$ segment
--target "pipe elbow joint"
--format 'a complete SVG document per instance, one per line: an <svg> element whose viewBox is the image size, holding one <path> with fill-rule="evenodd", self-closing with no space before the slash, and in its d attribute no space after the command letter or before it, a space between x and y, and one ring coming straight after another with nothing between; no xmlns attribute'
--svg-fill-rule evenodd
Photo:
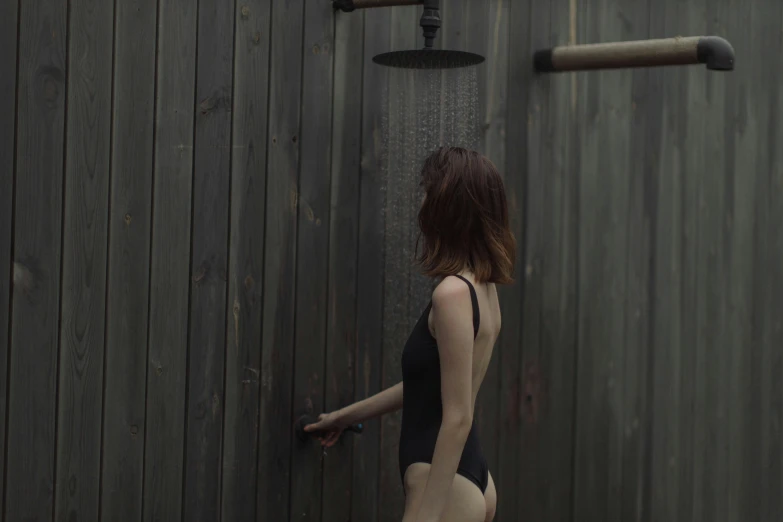
<svg viewBox="0 0 783 522"><path fill-rule="evenodd" d="M716 36L705 36L700 38L697 44L697 50L698 62L706 64L707 69L719 71L730 71L734 69L735 53L733 47L726 39Z"/></svg>

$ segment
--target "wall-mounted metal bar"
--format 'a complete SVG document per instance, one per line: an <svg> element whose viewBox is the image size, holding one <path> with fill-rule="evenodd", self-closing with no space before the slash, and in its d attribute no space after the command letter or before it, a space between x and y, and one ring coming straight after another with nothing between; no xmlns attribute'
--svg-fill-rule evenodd
<svg viewBox="0 0 783 522"><path fill-rule="evenodd" d="M603 69L684 65L704 63L709 70L734 70L734 50L728 40L715 36L698 36L636 41L562 46L536 51L534 55L534 67L539 72L558 72Z"/></svg>
<svg viewBox="0 0 783 522"><path fill-rule="evenodd" d="M424 0L334 0L333 3L335 9L339 9L345 12L350 12L356 9L398 6L415 5L420 5L424 3Z"/></svg>

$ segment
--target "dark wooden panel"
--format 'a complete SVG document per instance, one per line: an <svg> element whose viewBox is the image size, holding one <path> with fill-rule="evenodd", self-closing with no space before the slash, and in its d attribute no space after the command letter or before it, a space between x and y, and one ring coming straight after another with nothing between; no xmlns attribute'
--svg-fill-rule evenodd
<svg viewBox="0 0 783 522"><path fill-rule="evenodd" d="M552 77L548 75L532 76L529 53L524 57L525 69L515 77L517 85L526 85L527 105L526 162L527 171L524 192L524 233L525 241L523 262L524 274L522 304L521 334L520 397L522 414L518 461L518 518L526 520L545 520L549 496L547 486L551 481L548 471L552 469L546 439L542 439L540 431L546 429L546 420L542 419L543 389L547 383L546 359L542 361L541 342L543 283L544 272L552 269L544 258L545 243L552 237L545 232L544 214L546 182L550 177L551 143L547 131ZM530 2L529 50L550 47L550 8L546 2ZM560 216L552 216L555 225L559 222Z"/></svg>
<svg viewBox="0 0 783 522"><path fill-rule="evenodd" d="M131 4L117 3L114 61L114 92L112 138L111 195L109 225L105 383L103 431L103 455L101 485L101 519L141 521L142 505L149 294L150 241L152 210L152 168L155 89L156 14L158 4L153 0L145 0L137 9Z"/></svg>
<svg viewBox="0 0 783 522"><path fill-rule="evenodd" d="M229 300L226 357L225 407L222 494L222 520L248 522L256 520L256 500L258 472L258 417L260 385L260 350L262 323L264 221L266 201L267 114L270 10L269 1L256 0L235 5L234 65L230 248L228 283Z"/></svg>
<svg viewBox="0 0 783 522"><path fill-rule="evenodd" d="M631 71L630 116L629 154L625 173L628 183L627 201L625 271L626 282L624 338L621 347L624 358L622 369L624 382L620 393L623 416L622 433L620 520L639 518L639 513L648 513L643 493L649 482L644 454L649 435L650 381L653 377L649 363L651 359L651 294L654 290L653 268L655 237L653 231L657 213L657 166L660 135L653 134L661 128L662 99L658 91L650 90L650 69L636 69ZM624 35L627 39L638 40L650 38L650 8L646 3L622 1L617 8L623 13Z"/></svg>
<svg viewBox="0 0 783 522"><path fill-rule="evenodd" d="M360 182L358 276L356 301L357 321L356 379L355 400L360 400L379 392L381 385L384 309L384 214L380 211L385 205L383 118L385 108L381 104L378 96L388 83L388 70L372 63L372 56L389 50L391 35L391 12L387 9L368 10L364 14L364 42L361 138L361 175ZM386 507L379 504L380 422L372 421L366 425L363 435L355 439L352 490L352 520L363 520L377 522L380 510Z"/></svg>
<svg viewBox="0 0 783 522"><path fill-rule="evenodd" d="M329 241L328 308L324 403L325 411L334 411L353 402L357 364L356 310L358 262L359 192L361 171L362 107L356 87L362 83L363 63L364 18L361 14L337 15L335 20L333 120L330 200ZM353 452L354 444L363 444L363 435L355 439L351 435L330 450L323 462L323 489L322 522L343 522L351 519Z"/></svg>
<svg viewBox="0 0 783 522"><path fill-rule="evenodd" d="M193 135L195 88L196 11L190 2L183 0L161 0L159 7L157 79L153 197L152 248L150 270L150 296L147 380L143 520L166 522L181 519L182 502L188 322L193 151Z"/></svg>
<svg viewBox="0 0 783 522"><path fill-rule="evenodd" d="M304 16L301 117L307 124L302 126L298 210L296 293L296 323L293 407L294 419L304 414L317 414L323 411L328 279L329 269L330 177L332 130L332 74L334 51L334 9L328 2L310 3L306 5ZM298 520L320 522L322 515L322 479L323 451L317 442L311 439L302 444L297 440L292 447L291 462L291 501L292 511Z"/></svg>
<svg viewBox="0 0 783 522"><path fill-rule="evenodd" d="M0 78L0 138L0 186L5 187L0 198L0 267L0 297L0 374L7 385L9 377L8 372L8 352L10 341L9 327L10 323L11 284L12 280L11 263L13 252L12 236L15 160L16 128L16 94L18 1L9 1L0 4L0 68L4 73ZM0 385L0 447L4 449L0 453L0 513L4 513L4 495L6 418L7 392L9 387Z"/></svg>
<svg viewBox="0 0 783 522"><path fill-rule="evenodd" d="M624 362L626 351L637 348L625 346L624 330L626 309L629 169L636 163L630 157L632 71L602 71L578 76L583 88L582 126L580 130L579 258L578 322L579 335L574 486L574 513L592 519L620 521L622 471ZM634 28L630 21L617 23L618 14L629 4L616 0L604 0L586 12L585 29L581 37L586 42L632 40Z"/></svg>
<svg viewBox="0 0 783 522"><path fill-rule="evenodd" d="M384 258L382 388L386 389L400 382L402 378L400 365L402 348L413 324L411 317L418 316L411 289L416 268L412 266L412 245L415 238L411 217L413 202L410 191L411 175L409 170L416 161L417 147L411 143L411 120L416 117L414 75L429 74L391 68L388 73L388 94L368 93L370 103L385 104L382 110L387 111L385 133L385 185L386 189L385 210ZM384 522L401 521L404 510L404 496L399 465L399 441L402 411L386 414L381 421L381 451L379 489L380 512L377 520ZM411 49L416 45L417 25L419 9L410 6L391 8L391 50ZM368 65L371 74L382 74L381 65Z"/></svg>
<svg viewBox="0 0 783 522"><path fill-rule="evenodd" d="M220 0L199 0L198 15L195 139L193 189L193 212L191 254L190 322L189 326L186 450L183 516L185 520L215 521L220 517L220 492L223 415L223 393L226 329L226 284L228 265L229 210L234 23L234 5Z"/></svg>
<svg viewBox="0 0 783 522"><path fill-rule="evenodd" d="M263 313L259 465L258 497L259 517L264 520L288 520L290 508L298 510L298 506L290 506L290 460L293 438L293 406L292 402L294 333L295 321L297 219L299 200L298 190L301 81L304 1L276 0L272 6L270 65L270 79L266 219Z"/></svg>
<svg viewBox="0 0 783 522"><path fill-rule="evenodd" d="M722 75L700 73L694 69L689 76L687 100L688 114L686 142L689 146L685 171L696 182L687 192L687 204L696 211L694 233L695 249L693 275L695 281L693 309L696 313L686 324L696 331L693 347L693 374L691 385L694 389L692 467L694 475L692 518L725 521L729 510L728 453L730 443L726 422L729 396L725 392L730 373L728 356L730 331L727 327L728 289L731 284L730 268L727 264L728 219L727 204L731 197L726 183L733 157L733 144L725 141L734 129L727 130L726 108L727 98L727 78ZM723 31L712 23L720 19L723 24L732 14L722 8L722 1L708 15L705 1L690 4L681 15L691 32Z"/></svg>
<svg viewBox="0 0 783 522"><path fill-rule="evenodd" d="M687 99L689 74L703 75L704 71L670 68L649 71L646 101L636 106L646 113L646 138L644 205L650 209L650 258L652 266L647 283L650 302L647 319L649 326L649 350L645 363L647 375L646 390L648 408L637 424L631 423L632 436L627 442L631 447L637 436L644 447L641 485L641 510L648 520L691 520L689 506L678 516L679 506L689 505L692 498L692 461L686 458L692 451L690 436L693 390L692 381L696 334L692 326L695 319L695 241L697 209L693 206L697 176L686 167L687 155L680 153L687 136L688 109ZM662 9L650 11L650 35L655 38L671 34L690 34L687 22L676 6L668 4ZM681 464L672 470L669 460L671 455L682 455ZM698 155L698 148L689 152Z"/></svg>
<svg viewBox="0 0 783 522"><path fill-rule="evenodd" d="M783 136L781 124L783 120L783 89L779 88L783 77L779 68L768 68L761 54L755 58L755 65L763 71L761 78L765 86L757 99L757 113L766 112L767 116L766 136L759 139L759 148L766 149L767 161L766 169L761 164L757 184L757 208L755 288L755 302L757 317L754 321L758 338L754 341L763 345L760 376L761 398L759 405L762 413L759 427L758 448L762 457L763 467L759 478L761 485L753 497L760 511L759 520L774 520L783 514L783 445L783 381L779 377L783 371L783 320L779 311L783 308L783 273L779 268L783 263L783 199L778 196L783 185L783 156L779 145ZM783 50L783 34L779 30L778 22L783 16L783 4L776 2L777 13L769 15L765 12L765 29L774 31L773 35L766 33L762 43L779 53Z"/></svg>
<svg viewBox="0 0 783 522"><path fill-rule="evenodd" d="M772 17L778 9L769 9L764 13L765 3L757 3L749 9L737 10L729 1L720 1L718 29L708 20L708 27L725 35L747 54L746 59L739 61L732 75L709 75L726 84L724 141L726 153L724 168L725 190L722 199L726 207L723 231L725 239L724 256L728 278L724 281L726 296L724 325L728 329L721 352L712 354L725 360L727 373L723 386L736 391L723 395L726 401L719 418L725 433L725 442L728 446L724 487L720 495L728 497L724 520L761 520L760 504L755 499L761 489L762 459L759 450L760 421L764 413L761 409L760 364L765 347L754 339L759 328L754 305L756 294L754 284L757 253L753 231L757 228L758 182L766 170L765 151L757 147L768 128L766 120L768 109L757 109L757 103L763 91L762 74L766 64L762 65L759 53L769 52L766 42L776 34L767 31L759 17ZM748 38L747 27L753 27L753 38Z"/></svg>
<svg viewBox="0 0 783 522"><path fill-rule="evenodd" d="M504 178L506 177L506 151L505 146L506 120L506 102L508 83L509 57L509 2L502 0L491 0L486 7L476 2L470 3L470 17L472 18L477 5L482 9L486 9L484 35L486 41L483 45L477 40L482 31L472 29L469 40L470 48L485 55L486 61L480 73L480 88L484 84L483 92L480 96L482 110L480 147L482 151L496 166ZM476 417L483 448L490 472L497 474L501 458L501 451L498 444L502 416L499 409L500 395L500 365L502 346L498 343L489 366L477 400Z"/></svg>
<svg viewBox="0 0 783 522"><path fill-rule="evenodd" d="M508 92L513 94L507 100L507 120L509 124L505 131L507 139L505 167L505 183L512 230L517 242L515 270L515 283L509 286L498 288L503 324L496 346L498 351L500 391L498 421L500 426L498 439L499 453L498 467L494 476L498 496L497 521L517 520L519 511L519 462L522 419L521 414L522 406L520 402L523 395L520 372L523 312L522 292L525 276L525 207L527 170L527 126L519 123L527 121L530 72L531 68L530 54L530 2L526 0L508 5L509 47Z"/></svg>
<svg viewBox="0 0 783 522"><path fill-rule="evenodd" d="M102 418L107 246L112 102L112 73L113 5L99 0L75 3L69 10L67 113L66 129L62 279L56 465L55 520L97 519L99 511L100 452Z"/></svg>
<svg viewBox="0 0 783 522"><path fill-rule="evenodd" d="M57 350L59 343L59 304L61 273L61 247L65 96L66 90L66 6L64 2L44 1L20 10L17 109L16 175L13 258L13 285L9 369L6 454L6 477L14 478L5 485L5 520L47 520L53 517L54 497L56 430Z"/></svg>

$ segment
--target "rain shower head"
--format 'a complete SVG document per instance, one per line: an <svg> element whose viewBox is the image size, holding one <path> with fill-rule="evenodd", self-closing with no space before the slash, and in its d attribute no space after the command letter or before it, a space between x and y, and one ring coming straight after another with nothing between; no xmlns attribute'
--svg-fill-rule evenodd
<svg viewBox="0 0 783 522"><path fill-rule="evenodd" d="M413 69L450 69L478 65L484 61L484 57L470 52L424 48L411 50L396 51L379 54L373 57L373 62L384 66Z"/></svg>
<svg viewBox="0 0 783 522"><path fill-rule="evenodd" d="M484 61L484 56L464 51L440 49L434 49L434 40L441 23L439 11L438 0L333 0L334 8L349 12L359 8L380 7L423 4L424 8L420 21L425 42L424 48L411 50L395 51L379 54L372 58L374 63L390 67L413 69L451 69L478 65Z"/></svg>

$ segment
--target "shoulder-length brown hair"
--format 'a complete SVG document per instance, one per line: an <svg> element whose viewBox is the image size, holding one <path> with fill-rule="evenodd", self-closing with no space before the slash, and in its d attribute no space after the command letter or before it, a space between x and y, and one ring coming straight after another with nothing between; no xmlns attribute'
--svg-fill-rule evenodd
<svg viewBox="0 0 783 522"><path fill-rule="evenodd" d="M417 260L426 276L443 277L457 274L465 268L470 270L478 282L488 282L506 284L513 282L516 242L510 230L507 201L503 182L494 164L487 158L476 152L457 147L442 147L431 154L424 162L421 182L425 192L425 198L419 213L418 220L421 241L417 242Z"/></svg>

